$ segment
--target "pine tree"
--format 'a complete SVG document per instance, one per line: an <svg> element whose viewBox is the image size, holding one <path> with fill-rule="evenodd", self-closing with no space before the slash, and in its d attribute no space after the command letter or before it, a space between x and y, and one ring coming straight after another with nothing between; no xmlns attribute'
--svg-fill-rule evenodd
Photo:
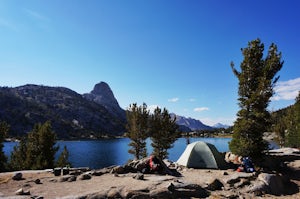
<svg viewBox="0 0 300 199"><path fill-rule="evenodd" d="M29 169L25 163L27 152L27 137L23 137L20 141L18 145L14 147L13 151L11 154L9 165L10 169L13 170L22 170Z"/></svg>
<svg viewBox="0 0 300 199"><path fill-rule="evenodd" d="M150 138L151 136L153 150L153 154L161 159L164 159L168 157L168 149L172 148L173 147L173 143L176 141L179 136L179 132L177 131L178 127L176 123L176 118L172 119L167 109L164 108L163 111L158 107L154 110L154 114L151 117L151 125L150 129L151 133Z"/></svg>
<svg viewBox="0 0 300 199"><path fill-rule="evenodd" d="M146 144L146 140L148 136L148 123L149 111L147 110L147 106L144 102L143 105L138 107L136 103L130 105L128 110L126 111L127 119L127 132L128 130L127 136L132 140L129 144L130 148L128 152L134 155L135 159L138 159L143 158L147 156Z"/></svg>
<svg viewBox="0 0 300 199"><path fill-rule="evenodd" d="M6 170L7 164L7 158L4 153L3 150L4 145L3 144L5 137L9 129L9 125L5 122L0 121L0 172L2 172Z"/></svg>
<svg viewBox="0 0 300 199"><path fill-rule="evenodd" d="M244 59L240 65L241 71L236 70L233 63L231 63L232 70L239 81L239 88L238 92L239 96L239 103L240 109L237 115L237 119L234 124L234 131L233 138L229 145L231 151L236 154L244 156L251 156L254 160L262 157L262 152L267 148L267 144L263 139L263 134L268 126L270 121L269 119L270 115L267 108L274 91L273 90L274 84L278 81L279 77L275 77L276 73L282 68L283 63L281 60L281 53L277 51L277 47L274 43L270 45L266 58L263 58L264 44L258 39L248 42L248 47L242 49Z"/></svg>
<svg viewBox="0 0 300 199"><path fill-rule="evenodd" d="M62 152L58 158L57 163L56 161L56 166L59 167L71 167L71 163L69 161L69 152L66 146L64 146L64 148Z"/></svg>

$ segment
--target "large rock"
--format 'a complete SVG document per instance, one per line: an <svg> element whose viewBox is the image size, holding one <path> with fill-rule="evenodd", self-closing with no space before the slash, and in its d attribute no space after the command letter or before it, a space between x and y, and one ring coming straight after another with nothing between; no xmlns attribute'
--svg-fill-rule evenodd
<svg viewBox="0 0 300 199"><path fill-rule="evenodd" d="M279 175L277 174L261 173L249 188L248 192L252 192L256 194L256 195L269 194L275 195L277 196L282 195L291 194L295 193L299 191L297 185L290 181L290 179L285 176Z"/></svg>
<svg viewBox="0 0 300 199"><path fill-rule="evenodd" d="M285 186L289 184L289 180L285 177L279 175L273 174L272 174L263 173L258 176L258 180L262 181L264 183L268 186L269 193L275 195L281 195L286 193L286 189L289 188Z"/></svg>

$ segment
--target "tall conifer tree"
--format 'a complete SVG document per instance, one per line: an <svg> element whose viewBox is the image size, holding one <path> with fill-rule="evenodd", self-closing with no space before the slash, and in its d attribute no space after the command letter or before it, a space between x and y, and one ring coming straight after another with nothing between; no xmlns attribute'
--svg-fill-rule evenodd
<svg viewBox="0 0 300 199"><path fill-rule="evenodd" d="M263 139L263 135L269 123L269 113L267 109L271 98L273 94L273 88L279 77L274 77L282 67L283 63L281 60L281 53L277 51L277 47L275 44L271 44L268 51L267 56L263 59L264 45L259 38L248 43L248 47L242 49L242 51L244 58L240 66L241 71L235 70L233 62L231 65L233 72L239 81L238 99L240 109L237 114L237 119L234 124L234 130L233 138L229 146L231 151L236 154L244 156L249 156L255 159L261 158L263 150L267 149L267 144Z"/></svg>

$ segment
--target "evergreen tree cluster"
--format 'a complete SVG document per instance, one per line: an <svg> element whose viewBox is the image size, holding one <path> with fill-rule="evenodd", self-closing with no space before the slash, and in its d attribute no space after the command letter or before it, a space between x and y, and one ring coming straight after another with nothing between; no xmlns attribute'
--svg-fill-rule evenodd
<svg viewBox="0 0 300 199"><path fill-rule="evenodd" d="M43 124L36 124L31 132L28 133L27 138L22 139L19 146L15 147L11 155L11 161L10 163L13 170L35 169L39 169L54 168L54 156L58 149L55 145L56 141L56 135L52 130L50 122L47 122Z"/></svg>
<svg viewBox="0 0 300 199"><path fill-rule="evenodd" d="M29 132L27 136L22 138L19 144L15 146L13 151L11 155L10 162L7 163L7 159L4 155L2 148L3 148L3 144L2 144L4 137L3 138L4 133L8 131L9 126L4 122L0 122L0 131L1 135L0 139L0 165L1 171L10 170L40 169L54 168L56 166L64 166L69 165L68 158L68 152L66 146L58 159L57 165L55 162L55 155L59 148L56 144L56 134L52 130L50 122L49 121L42 124L36 124L31 132Z"/></svg>
<svg viewBox="0 0 300 199"><path fill-rule="evenodd" d="M149 114L149 112L145 103L143 105L139 106L135 103L130 105L126 112L127 118L127 136L132 140L129 144L130 148L129 153L134 155L135 159L139 159L147 156L146 144L146 140L149 136L153 142L151 144L153 148L153 154L161 159L168 158L168 151L173 145L173 144L180 135L179 131L177 131L178 127L176 123L176 118L172 119L167 109L164 108L163 110L158 107L155 109L153 114Z"/></svg>
<svg viewBox="0 0 300 199"><path fill-rule="evenodd" d="M295 103L295 104L291 106L281 110L272 113L272 128L269 130L277 133L278 138L278 143L283 147L295 147L299 148L300 146L300 90Z"/></svg>
<svg viewBox="0 0 300 199"><path fill-rule="evenodd" d="M7 169L7 159L3 151L4 144L3 146L3 144L5 137L9 130L9 126L6 122L0 121L0 172L6 171Z"/></svg>

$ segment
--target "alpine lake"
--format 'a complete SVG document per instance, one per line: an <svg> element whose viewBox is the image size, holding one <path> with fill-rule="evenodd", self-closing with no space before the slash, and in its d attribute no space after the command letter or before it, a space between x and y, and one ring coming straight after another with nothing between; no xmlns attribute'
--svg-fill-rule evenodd
<svg viewBox="0 0 300 199"><path fill-rule="evenodd" d="M77 141L57 141L57 145L59 146L59 150L56 154L56 159L62 151L65 145L69 152L69 160L73 167L88 167L92 169L97 169L114 165L121 165L126 164L129 160L134 158L132 154L128 154L130 138L116 138L112 139L91 140ZM228 142L230 142L231 138L195 138L193 137L188 139L186 138L180 138L174 143L173 148L168 150L169 154L168 159L172 161L176 161L184 151L188 143L191 143L197 141L202 141L213 144L220 152L225 152L229 150L228 146ZM3 148L5 155L9 158L14 146L18 145L18 142L4 142L4 148ZM148 154L152 154L151 140L147 138L147 150Z"/></svg>

